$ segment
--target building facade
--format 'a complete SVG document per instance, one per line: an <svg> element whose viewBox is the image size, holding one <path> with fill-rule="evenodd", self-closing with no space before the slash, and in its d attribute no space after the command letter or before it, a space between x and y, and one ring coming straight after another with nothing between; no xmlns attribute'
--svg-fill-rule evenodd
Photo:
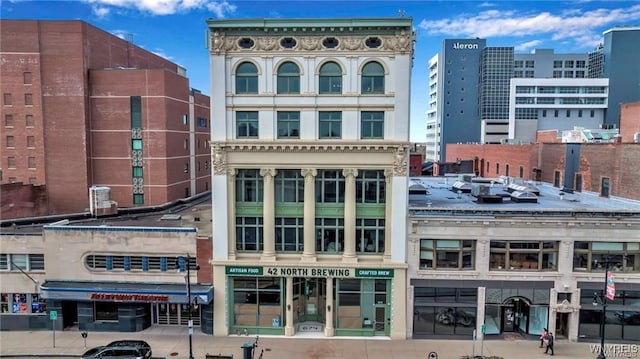
<svg viewBox="0 0 640 359"><path fill-rule="evenodd" d="M211 233L209 196L198 202L185 203L165 211L144 213L99 219L69 216L65 219L53 222L41 219L45 224L34 224L30 221L2 228L0 259L0 330L50 330L53 323L56 330L135 332L154 326L188 326L189 318L203 332L211 334L213 330L213 292L211 267L208 263L212 251L211 238L206 233ZM191 301L187 300L190 287ZM184 282L188 272L189 282Z"/></svg>
<svg viewBox="0 0 640 359"><path fill-rule="evenodd" d="M311 19L212 20L208 21L212 87L212 125L214 247L212 263L216 290L214 294L214 334L263 333L290 336L307 331L321 332L326 336L343 335L406 337L404 310L406 290L406 225L409 136L409 94L414 40L411 18Z"/></svg>
<svg viewBox="0 0 640 359"><path fill-rule="evenodd" d="M414 338L470 338L476 330L478 337L497 337L515 334L537 340L543 328L547 328L558 337L571 340L598 341L601 335L600 322L603 305L593 305L594 295L604 296L605 265L615 278L615 298L608 301L606 316L606 341L638 342L640 335L640 287L638 257L640 253L640 206L638 202L602 198L597 193L583 194L578 201L568 201L557 195L559 188L540 183L536 186L538 203L516 203L507 196L503 203L479 204L470 192L451 196L451 186L442 177L414 179L429 189L429 193L410 205L409 214L408 258L409 292L407 301L408 335Z"/></svg>
<svg viewBox="0 0 640 359"><path fill-rule="evenodd" d="M1 108L2 132L1 184L16 183L44 186L47 209L30 210L41 201L3 203L3 209L9 206L13 209L1 215L6 218L86 212L89 207L89 187L104 186L111 188L111 199L121 207L160 205L210 190L209 98L190 87L185 68L82 21L55 21L1 20L2 31L0 44L2 104Z"/></svg>
<svg viewBox="0 0 640 359"><path fill-rule="evenodd" d="M510 81L508 124L508 133L506 138L516 143L532 143L536 141L536 131L555 130L569 130L578 127L597 129L602 127L608 103L609 80L605 78L592 79L558 78L535 78L529 79L515 78Z"/></svg>

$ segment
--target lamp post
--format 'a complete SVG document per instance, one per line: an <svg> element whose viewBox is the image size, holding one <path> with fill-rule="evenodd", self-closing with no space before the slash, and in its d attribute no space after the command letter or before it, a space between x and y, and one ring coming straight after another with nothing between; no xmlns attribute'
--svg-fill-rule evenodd
<svg viewBox="0 0 640 359"><path fill-rule="evenodd" d="M604 348L605 332L606 311L607 303L607 293L609 277L609 264L616 261L607 260L602 262L605 267L605 271L603 292L599 295L597 291L594 294L593 304L595 305L602 304L602 310L600 328L601 337L600 346L600 352L597 359L606 359Z"/></svg>
<svg viewBox="0 0 640 359"><path fill-rule="evenodd" d="M186 280L187 291L188 311L188 325L189 347L189 359L194 359L193 354L193 346L192 341L193 331L192 308L191 291L190 268L191 270L190 260L190 256L191 255L187 254L186 261L186 269L187 273ZM197 264L194 268L195 270L199 270L199 266Z"/></svg>

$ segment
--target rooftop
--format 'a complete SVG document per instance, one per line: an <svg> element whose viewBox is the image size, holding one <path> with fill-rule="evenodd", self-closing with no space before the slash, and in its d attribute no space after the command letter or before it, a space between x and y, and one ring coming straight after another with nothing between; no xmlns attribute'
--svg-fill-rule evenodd
<svg viewBox="0 0 640 359"><path fill-rule="evenodd" d="M631 217L640 218L640 201L636 201L612 196L608 198L602 197L597 193L589 192L576 192L572 193L564 192L548 183L538 182L523 182L522 184L534 187L539 191L536 202L517 202L512 199L503 178L478 178L476 183L490 187L486 190L493 198L502 197L502 200L495 203L480 201L469 192L465 192L452 189L454 184L458 181L458 177L411 177L408 186L419 184L427 190L427 194L409 194L409 208L410 216L435 215L494 215L498 214L519 215L576 216Z"/></svg>

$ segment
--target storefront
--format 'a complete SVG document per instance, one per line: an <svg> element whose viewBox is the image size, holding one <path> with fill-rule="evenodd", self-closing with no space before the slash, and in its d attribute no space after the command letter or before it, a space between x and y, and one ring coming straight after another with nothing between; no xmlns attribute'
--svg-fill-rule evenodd
<svg viewBox="0 0 640 359"><path fill-rule="evenodd" d="M325 336L390 336L391 301L392 283L394 279L394 269L331 267L225 266L228 294L228 321L229 333L239 333L286 335L294 335L301 332L324 332Z"/></svg>
<svg viewBox="0 0 640 359"><path fill-rule="evenodd" d="M79 330L104 331L137 332L154 325L165 325L188 326L190 317L194 326L200 326L201 332L213 334L212 306L213 287L209 285L191 284L191 306L187 298L187 285L163 283L107 282L47 281L41 285L41 298L45 300L48 311L56 311L57 315L56 327L60 329L76 326Z"/></svg>
<svg viewBox="0 0 640 359"><path fill-rule="evenodd" d="M640 342L640 285L636 284L616 283L615 296L613 300L607 300L607 306L605 316L605 340L610 341L621 341L626 342L631 341ZM596 305L594 305L594 296L603 297L602 283L584 282L577 282L580 289L580 313L579 320L578 339L582 341L598 341L601 337L602 305L596 300Z"/></svg>
<svg viewBox="0 0 640 359"><path fill-rule="evenodd" d="M487 335L498 335L508 333L517 333L527 336L537 336L549 324L549 303L553 282L540 281L536 282L492 281L472 281L426 280L412 279L413 293L413 338L448 337L472 337L474 330L483 331Z"/></svg>

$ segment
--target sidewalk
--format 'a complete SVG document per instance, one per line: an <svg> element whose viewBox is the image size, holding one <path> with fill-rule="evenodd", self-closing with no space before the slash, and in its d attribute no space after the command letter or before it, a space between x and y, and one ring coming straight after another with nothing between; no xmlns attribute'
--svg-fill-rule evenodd
<svg viewBox="0 0 640 359"><path fill-rule="evenodd" d="M473 341L451 340L411 340L324 338L293 337L291 338L260 336L255 357L257 359L263 349L263 359L340 359L426 359L437 358L428 353L435 352L438 359L460 359L472 355ZM85 350L83 339L78 331L55 331L55 349L53 345L54 336L52 331L29 331L19 332L5 331L0 333L0 357L39 356L71 356L79 357ZM126 338L145 339L152 347L154 357L184 359L189 358L189 342L186 329L154 327L144 331L135 333L103 332L90 332L86 340L87 348L105 344L111 341ZM219 355L233 355L233 359L243 359L243 354L241 347L244 343L254 342L255 336L243 336L215 337L195 332L192 338L193 357L197 359L204 359L206 354ZM525 359L548 358L538 346L539 341L519 340L486 340L482 352L486 357L495 356L499 358L510 359L527 358ZM594 358L598 355L590 353L589 343L575 343L561 340L556 343L554 358ZM479 341L475 343L475 355L481 355L481 345Z"/></svg>

